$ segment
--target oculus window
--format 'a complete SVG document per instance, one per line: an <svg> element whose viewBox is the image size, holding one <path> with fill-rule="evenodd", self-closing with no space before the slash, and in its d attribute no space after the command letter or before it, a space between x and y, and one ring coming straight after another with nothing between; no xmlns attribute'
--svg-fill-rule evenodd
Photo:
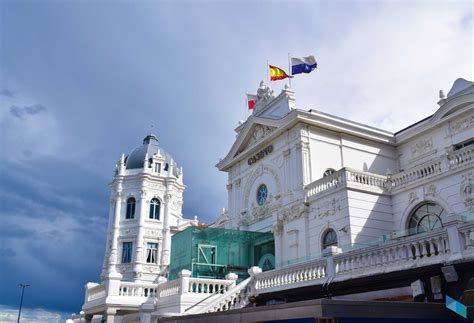
<svg viewBox="0 0 474 323"><path fill-rule="evenodd" d="M262 184L258 187L257 192L257 201L258 205L262 205L266 202L268 195L268 190L266 185L264 184Z"/></svg>
<svg viewBox="0 0 474 323"><path fill-rule="evenodd" d="M161 203L157 198L153 198L150 203L150 208L149 217L150 219L159 220L160 218L160 209Z"/></svg>
<svg viewBox="0 0 474 323"><path fill-rule="evenodd" d="M439 205L435 203L431 202L427 202L417 207L413 212L411 216L408 224L408 228L409 234L415 234L430 231L443 226L441 218L446 215L446 211Z"/></svg>
<svg viewBox="0 0 474 323"><path fill-rule="evenodd" d="M337 246L338 244L337 239L337 235L335 231L331 229L330 229L326 231L326 232L323 236L323 242L322 240L323 249L325 249L328 247L333 246Z"/></svg>
<svg viewBox="0 0 474 323"><path fill-rule="evenodd" d="M131 197L127 200L126 217L124 218L129 219L134 219L135 214L135 210L136 204L135 198Z"/></svg>
<svg viewBox="0 0 474 323"><path fill-rule="evenodd" d="M130 263L132 259L132 252L133 246L132 242L125 242L123 243L122 252L122 263Z"/></svg>

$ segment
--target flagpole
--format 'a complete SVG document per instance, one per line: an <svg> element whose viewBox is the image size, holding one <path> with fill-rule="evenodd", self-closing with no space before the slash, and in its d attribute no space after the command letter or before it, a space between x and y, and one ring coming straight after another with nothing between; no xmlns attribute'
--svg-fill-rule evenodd
<svg viewBox="0 0 474 323"><path fill-rule="evenodd" d="M291 81L292 75L291 66L291 62L290 53L288 53L288 57L289 75L290 76L289 79L289 85L291 89Z"/></svg>
<svg viewBox="0 0 474 323"><path fill-rule="evenodd" d="M269 61L267 58L267 64L266 68L267 76L267 84L270 84L269 68Z"/></svg>

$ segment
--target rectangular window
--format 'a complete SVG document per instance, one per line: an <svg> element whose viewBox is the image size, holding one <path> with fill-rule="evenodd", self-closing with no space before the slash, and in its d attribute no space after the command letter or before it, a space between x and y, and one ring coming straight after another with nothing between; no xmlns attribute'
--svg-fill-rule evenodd
<svg viewBox="0 0 474 323"><path fill-rule="evenodd" d="M147 242L147 255L146 262L149 263L157 264L158 260L158 243L153 243L149 242L148 244Z"/></svg>
<svg viewBox="0 0 474 323"><path fill-rule="evenodd" d="M156 173L160 173L161 171L161 163L155 163L155 171Z"/></svg>
<svg viewBox="0 0 474 323"><path fill-rule="evenodd" d="M132 259L132 252L133 246L132 242L125 242L123 243L122 254L122 263L130 263Z"/></svg>

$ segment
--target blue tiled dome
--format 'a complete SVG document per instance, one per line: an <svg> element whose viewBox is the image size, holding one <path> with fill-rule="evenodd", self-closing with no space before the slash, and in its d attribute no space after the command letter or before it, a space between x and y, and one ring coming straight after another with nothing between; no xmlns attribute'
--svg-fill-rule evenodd
<svg viewBox="0 0 474 323"><path fill-rule="evenodd" d="M145 156L148 155L148 158L152 158L156 154L160 153L165 159L165 164L163 167L167 164L171 165L172 158L164 149L160 148L158 144L158 140L157 136L153 134L148 134L144 139L142 145L137 147L130 152L125 161L126 169L134 169L143 168ZM177 171L177 166L178 165L174 164L174 173L178 172Z"/></svg>

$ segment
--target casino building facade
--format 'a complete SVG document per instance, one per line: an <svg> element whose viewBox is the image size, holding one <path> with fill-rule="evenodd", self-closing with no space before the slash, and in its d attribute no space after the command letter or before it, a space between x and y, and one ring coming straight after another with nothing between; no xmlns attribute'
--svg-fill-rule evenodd
<svg viewBox="0 0 474 323"><path fill-rule="evenodd" d="M170 316L186 317L208 312L241 311L247 307L330 297L337 300L425 300L441 303L447 295L465 302L473 302L474 277L474 83L458 78L446 96L440 91L438 105L433 115L395 133L390 132L314 110L305 111L296 108L294 92L287 85L277 96L263 81L257 91L258 99L251 116L236 128L237 137L226 156L217 164L217 169L228 173L228 206L211 226L231 235L233 230L272 233L274 250L264 255L266 270L262 271L262 259L256 256L247 261L254 262L245 278L224 270L225 277L199 277L192 268L182 269L175 279L168 280L172 235L191 227L201 230L196 220L184 220L181 214L183 184L181 168L159 147L155 136L147 136L142 145L119 160L115 177L111 185L112 195L110 208L108 237L101 284L87 283L83 310L86 321L100 317L110 322L156 322ZM213 262L215 252L232 252L198 244L208 268L230 268L229 264Z"/></svg>

